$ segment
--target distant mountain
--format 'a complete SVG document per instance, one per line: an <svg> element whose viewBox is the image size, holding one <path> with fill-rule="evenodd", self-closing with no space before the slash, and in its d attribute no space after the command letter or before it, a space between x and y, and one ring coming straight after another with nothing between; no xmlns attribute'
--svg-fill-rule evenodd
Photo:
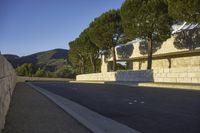
<svg viewBox="0 0 200 133"><path fill-rule="evenodd" d="M62 49L52 49L54 50L44 51L36 53L26 56L19 57L16 55L10 55L8 54L4 55L7 59L13 66L15 68L25 63L31 63L35 66L42 68L43 68L50 71L54 71L65 65L69 65L67 63L68 54L68 50Z"/></svg>

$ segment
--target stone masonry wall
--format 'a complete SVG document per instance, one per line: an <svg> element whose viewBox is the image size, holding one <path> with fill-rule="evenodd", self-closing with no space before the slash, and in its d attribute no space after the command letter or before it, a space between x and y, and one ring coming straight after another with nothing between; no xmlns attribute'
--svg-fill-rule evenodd
<svg viewBox="0 0 200 133"><path fill-rule="evenodd" d="M154 81L157 82L167 82L184 83L200 83L200 68L199 66L197 67L184 67L174 68L168 69L170 68L164 68L154 69L153 72Z"/></svg>
<svg viewBox="0 0 200 133"><path fill-rule="evenodd" d="M171 58L170 61L171 61L170 63L168 59L164 59L152 60L152 69L167 68L174 68L191 67L189 68L196 67L200 67L200 56L192 56L188 57L183 57ZM147 66L147 61L136 61L138 62L133 62L133 70L146 70Z"/></svg>
<svg viewBox="0 0 200 133"><path fill-rule="evenodd" d="M121 70L123 71L110 72L104 73L97 73L89 74L77 75L76 80L81 81L85 81L83 80L90 81L147 81L145 82L149 81L153 81L153 74L151 70L142 70L136 71L128 70L130 71L125 71Z"/></svg>
<svg viewBox="0 0 200 133"><path fill-rule="evenodd" d="M13 92L15 86L16 78L15 72L10 63L1 55L0 56L0 133L4 127L6 115L9 108L10 100L11 100L11 96Z"/></svg>
<svg viewBox="0 0 200 133"><path fill-rule="evenodd" d="M116 79L116 72L108 72L104 73L100 73L86 74L78 75L76 76L76 80L81 81L87 80L88 81L115 81Z"/></svg>
<svg viewBox="0 0 200 133"><path fill-rule="evenodd" d="M181 68L162 68L151 70L139 70L135 71L131 70L127 71L120 71L103 73L85 74L81 75L77 75L77 79L75 80L82 81L126 81L145 82L153 82L151 81L158 82L164 82L183 83L200 83L200 67L192 67L194 68L187 67L183 67Z"/></svg>

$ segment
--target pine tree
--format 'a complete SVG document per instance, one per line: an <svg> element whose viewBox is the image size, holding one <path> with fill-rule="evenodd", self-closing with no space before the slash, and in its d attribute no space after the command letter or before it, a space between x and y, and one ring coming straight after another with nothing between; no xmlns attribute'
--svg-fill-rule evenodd
<svg viewBox="0 0 200 133"><path fill-rule="evenodd" d="M81 45L85 46L84 47L84 49L87 55L87 57L90 61L92 68L92 70L95 74L96 70L97 66L96 66L99 55L99 50L97 46L92 42L89 36L89 28L86 29L81 33L79 37Z"/></svg>
<svg viewBox="0 0 200 133"><path fill-rule="evenodd" d="M118 10L111 10L109 11L104 13L100 16L95 19L90 25L89 35L92 42L94 42L100 49L107 50L112 49L113 65L113 71L117 70L116 69L116 59L115 46L116 46L121 43L121 42L123 39L123 31L121 23L121 18Z"/></svg>
<svg viewBox="0 0 200 133"><path fill-rule="evenodd" d="M183 21L190 22L200 23L200 0L168 0L169 10L169 14L175 19L179 21Z"/></svg>
<svg viewBox="0 0 200 133"><path fill-rule="evenodd" d="M120 12L122 19L122 23L124 30L125 35L130 39L140 38L147 41L148 53L148 58L147 69L151 69L152 65L152 48L154 45L153 41L154 42L155 40L159 41L163 41L170 37L170 30L172 23L172 19L169 17L168 12L168 6L166 1L164 0L126 0L123 4L121 8Z"/></svg>

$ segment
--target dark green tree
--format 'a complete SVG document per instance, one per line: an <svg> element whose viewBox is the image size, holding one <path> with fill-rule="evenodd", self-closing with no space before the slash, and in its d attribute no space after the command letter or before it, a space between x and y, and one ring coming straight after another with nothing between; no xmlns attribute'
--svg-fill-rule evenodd
<svg viewBox="0 0 200 133"><path fill-rule="evenodd" d="M200 23L200 0L168 0L169 10L169 14L175 19L179 21L183 21L190 22Z"/></svg>
<svg viewBox="0 0 200 133"><path fill-rule="evenodd" d="M25 63L22 65L17 67L16 70L17 75L22 76L32 76L33 74L33 65L30 63Z"/></svg>
<svg viewBox="0 0 200 133"><path fill-rule="evenodd" d="M126 0L123 4L121 8L120 12L122 19L122 23L124 30L126 36L130 39L140 38L147 41L148 53L148 58L147 69L151 69L152 63L152 48L154 44L153 43L154 39L156 39L159 41L163 41L170 37L170 30L172 23L172 19L169 17L168 12L168 6L166 0Z"/></svg>
<svg viewBox="0 0 200 133"><path fill-rule="evenodd" d="M82 45L80 39L78 38L73 41L69 43L70 50L69 51L69 61L72 63L74 67L79 68L78 72L82 74L85 73L86 68L84 67L86 67L87 53L86 53L84 45Z"/></svg>
<svg viewBox="0 0 200 133"><path fill-rule="evenodd" d="M75 71L70 67L63 67L59 69L55 72L56 77L63 78L74 78L75 76Z"/></svg>
<svg viewBox="0 0 200 133"><path fill-rule="evenodd" d="M80 39L81 45L85 46L84 47L83 51L84 49L86 53L88 57L88 59L89 59L92 66L92 69L95 74L97 66L97 62L99 55L99 49L91 40L89 36L89 28L86 29L81 33L79 37Z"/></svg>
<svg viewBox="0 0 200 133"><path fill-rule="evenodd" d="M38 77L46 77L46 73L44 69L40 69L40 68L36 71L35 76Z"/></svg>
<svg viewBox="0 0 200 133"><path fill-rule="evenodd" d="M104 13L100 16L96 18L95 19L90 25L89 35L92 42L94 42L100 49L107 50L112 49L113 65L113 69L115 72L116 68L116 59L115 46L116 46L121 43L122 43L123 39L123 31L121 23L121 18L118 10L111 10L109 11Z"/></svg>

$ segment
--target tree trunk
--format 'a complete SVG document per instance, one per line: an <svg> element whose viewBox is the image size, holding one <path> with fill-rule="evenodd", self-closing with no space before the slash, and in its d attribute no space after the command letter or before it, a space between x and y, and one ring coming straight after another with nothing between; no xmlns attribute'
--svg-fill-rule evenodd
<svg viewBox="0 0 200 133"><path fill-rule="evenodd" d="M95 74L96 72L96 66L94 57L92 57L91 53L90 55L89 58L90 56L90 61L92 65L93 71Z"/></svg>
<svg viewBox="0 0 200 133"><path fill-rule="evenodd" d="M112 47L112 51L113 61L113 71L116 71L116 58L115 47Z"/></svg>
<svg viewBox="0 0 200 133"><path fill-rule="evenodd" d="M147 69L151 69L152 67L152 39L150 36L148 39L148 56Z"/></svg>
<svg viewBox="0 0 200 133"><path fill-rule="evenodd" d="M83 74L85 74L85 61L83 59Z"/></svg>
<svg viewBox="0 0 200 133"><path fill-rule="evenodd" d="M85 61L83 57L81 57L81 73L84 74L85 72Z"/></svg>
<svg viewBox="0 0 200 133"><path fill-rule="evenodd" d="M83 72L82 67L82 63L80 61L79 66L79 71L81 75Z"/></svg>

